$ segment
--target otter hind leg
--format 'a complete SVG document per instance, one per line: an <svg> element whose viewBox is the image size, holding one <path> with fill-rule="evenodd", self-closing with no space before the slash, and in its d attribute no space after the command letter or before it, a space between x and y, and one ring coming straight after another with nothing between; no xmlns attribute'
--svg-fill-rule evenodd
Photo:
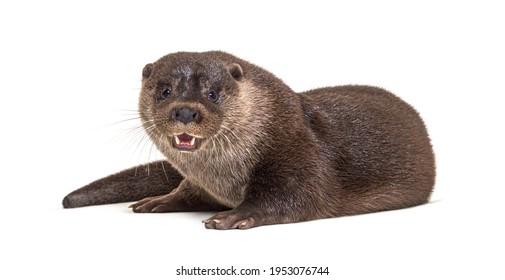
<svg viewBox="0 0 505 280"><path fill-rule="evenodd" d="M402 185L396 184L392 184L380 187L370 187L366 188L362 191L358 190L346 190L341 193L342 203L339 207L339 216L355 215L362 214L385 211L402 209L421 205L429 202L432 189L430 186L426 186L406 184Z"/></svg>

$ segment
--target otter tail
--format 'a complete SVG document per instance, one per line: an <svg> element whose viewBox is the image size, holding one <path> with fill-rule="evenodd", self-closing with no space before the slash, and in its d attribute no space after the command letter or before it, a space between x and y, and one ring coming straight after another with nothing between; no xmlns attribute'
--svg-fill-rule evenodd
<svg viewBox="0 0 505 280"><path fill-rule="evenodd" d="M167 161L157 161L146 165L142 165L128 169L93 182L68 194L63 200L63 208L73 208L94 205L117 203L134 201L153 196L167 194L177 187L183 178Z"/></svg>

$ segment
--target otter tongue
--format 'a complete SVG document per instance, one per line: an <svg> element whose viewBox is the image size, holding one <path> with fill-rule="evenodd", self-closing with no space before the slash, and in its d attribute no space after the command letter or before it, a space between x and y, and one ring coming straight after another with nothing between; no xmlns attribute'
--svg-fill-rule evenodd
<svg viewBox="0 0 505 280"><path fill-rule="evenodd" d="M183 133L184 134L174 136L175 140L175 146L176 148L185 149L195 149L196 147L196 138L187 134Z"/></svg>

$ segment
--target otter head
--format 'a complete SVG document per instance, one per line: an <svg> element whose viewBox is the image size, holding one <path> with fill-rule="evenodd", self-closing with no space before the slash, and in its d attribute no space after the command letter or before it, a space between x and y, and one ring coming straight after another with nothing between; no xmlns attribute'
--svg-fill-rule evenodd
<svg viewBox="0 0 505 280"><path fill-rule="evenodd" d="M206 142L210 138L217 134L222 127L223 117L226 113L226 107L238 92L238 83L243 77L242 67L235 63L226 63L216 58L197 53L175 53L163 57L154 63L147 64L142 71L142 86L139 104L140 116L145 130L157 146L163 151L194 152L205 148Z"/></svg>

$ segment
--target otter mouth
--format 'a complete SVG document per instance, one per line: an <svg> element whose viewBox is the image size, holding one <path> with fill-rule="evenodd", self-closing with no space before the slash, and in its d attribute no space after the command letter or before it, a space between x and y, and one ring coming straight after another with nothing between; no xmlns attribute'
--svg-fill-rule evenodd
<svg viewBox="0 0 505 280"><path fill-rule="evenodd" d="M172 144L174 148L184 151L190 151L197 150L200 144L201 140L202 139L184 133L182 134L173 136L172 139Z"/></svg>

